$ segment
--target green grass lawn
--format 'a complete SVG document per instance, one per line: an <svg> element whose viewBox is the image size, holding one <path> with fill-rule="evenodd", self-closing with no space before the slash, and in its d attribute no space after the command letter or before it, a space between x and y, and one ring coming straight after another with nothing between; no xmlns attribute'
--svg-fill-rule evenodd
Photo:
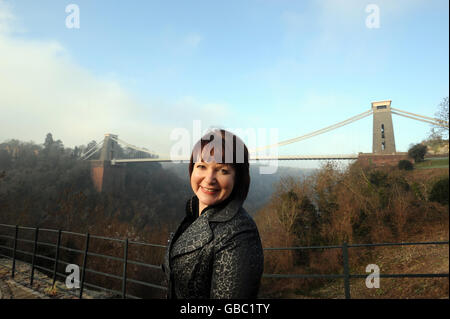
<svg viewBox="0 0 450 319"><path fill-rule="evenodd" d="M435 159L427 159L423 162L418 163L414 164L414 167L418 169L440 168L448 168L449 166L449 158L437 158Z"/></svg>

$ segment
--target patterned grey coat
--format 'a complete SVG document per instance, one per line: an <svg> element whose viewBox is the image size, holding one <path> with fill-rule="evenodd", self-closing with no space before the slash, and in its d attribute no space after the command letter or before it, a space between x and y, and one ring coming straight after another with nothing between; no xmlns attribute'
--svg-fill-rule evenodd
<svg viewBox="0 0 450 319"><path fill-rule="evenodd" d="M257 296L263 271L263 251L258 231L254 221L242 206L242 200L231 200L226 206L209 208L205 211L180 234L174 233L178 235L173 243L174 234L170 237L163 267L168 285L168 298L183 299L201 299L205 298L218 299L231 299L256 298ZM195 196L187 203L187 207L192 213L193 200L198 200Z"/></svg>

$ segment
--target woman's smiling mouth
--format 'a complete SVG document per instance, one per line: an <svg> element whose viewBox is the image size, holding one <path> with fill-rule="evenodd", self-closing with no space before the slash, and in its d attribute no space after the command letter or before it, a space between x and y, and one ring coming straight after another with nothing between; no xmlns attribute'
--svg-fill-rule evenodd
<svg viewBox="0 0 450 319"><path fill-rule="evenodd" d="M200 187L202 191L203 192L207 194L214 194L220 191L218 190L220 189L209 188L205 188L207 187L200 186Z"/></svg>

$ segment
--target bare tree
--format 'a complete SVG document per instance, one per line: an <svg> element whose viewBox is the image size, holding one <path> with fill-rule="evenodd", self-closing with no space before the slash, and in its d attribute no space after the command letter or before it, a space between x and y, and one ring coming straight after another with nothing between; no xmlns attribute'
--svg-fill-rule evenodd
<svg viewBox="0 0 450 319"><path fill-rule="evenodd" d="M449 137L449 130L448 126L449 116L449 98L445 97L441 103L439 105L438 109L435 114L436 119L440 122L447 125L447 127L445 127L434 125L431 129L431 138L437 138L439 137L443 139L448 139Z"/></svg>

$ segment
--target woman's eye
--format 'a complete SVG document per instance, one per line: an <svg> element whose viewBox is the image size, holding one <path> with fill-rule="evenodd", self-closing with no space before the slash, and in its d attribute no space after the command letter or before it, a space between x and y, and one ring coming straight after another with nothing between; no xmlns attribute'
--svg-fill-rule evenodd
<svg viewBox="0 0 450 319"><path fill-rule="evenodd" d="M228 174L229 173L228 170L224 169L221 169L221 173L224 174Z"/></svg>

